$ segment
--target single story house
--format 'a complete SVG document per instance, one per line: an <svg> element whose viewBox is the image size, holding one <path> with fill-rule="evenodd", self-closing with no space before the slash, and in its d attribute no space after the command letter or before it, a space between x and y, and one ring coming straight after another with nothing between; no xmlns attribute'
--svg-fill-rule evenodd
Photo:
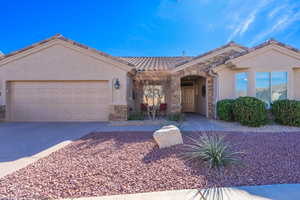
<svg viewBox="0 0 300 200"><path fill-rule="evenodd" d="M166 106L166 113L190 112L198 113L210 118L216 118L215 106L218 100L235 98L241 96L255 96L269 103L277 99L295 99L300 100L300 78L300 51L294 48L272 39L253 48L248 48L232 42L196 57L181 56L177 57L115 57L68 39L59 34L50 38L32 45L28 47L6 55L0 54L0 111L6 121L93 121L126 120L129 112L140 111L145 99L145 87L155 86L161 95L161 100Z"/></svg>

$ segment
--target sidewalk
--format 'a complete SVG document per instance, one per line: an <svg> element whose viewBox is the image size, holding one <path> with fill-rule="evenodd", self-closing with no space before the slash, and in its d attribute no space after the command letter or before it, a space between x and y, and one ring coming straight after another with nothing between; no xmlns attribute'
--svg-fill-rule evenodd
<svg viewBox="0 0 300 200"><path fill-rule="evenodd" d="M277 185L249 186L233 188L222 188L222 192L223 196L218 199L223 200L295 200L300 199L300 184L279 184ZM99 197L81 198L76 199L76 200L200 200L201 198L199 194L199 191L195 189L185 190L166 191L158 192L144 193L124 195L119 195ZM211 195L208 195L207 200L214 200L212 192ZM75 200L75 199L65 199L66 200Z"/></svg>

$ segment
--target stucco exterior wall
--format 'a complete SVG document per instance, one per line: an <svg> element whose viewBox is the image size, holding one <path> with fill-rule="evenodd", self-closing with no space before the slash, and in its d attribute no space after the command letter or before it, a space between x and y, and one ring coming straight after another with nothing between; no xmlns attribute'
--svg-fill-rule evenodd
<svg viewBox="0 0 300 200"><path fill-rule="evenodd" d="M197 79L197 87L196 89L198 90L195 97L196 97L197 112L200 113L200 114L205 116L207 111L206 108L207 104L207 100L206 95L207 95L206 93L204 97L202 94L202 87L206 87L206 79L202 78L201 77L198 81ZM206 92L207 94L207 91Z"/></svg>
<svg viewBox="0 0 300 200"><path fill-rule="evenodd" d="M300 100L300 69L295 69L294 72L294 96L296 100Z"/></svg>
<svg viewBox="0 0 300 200"><path fill-rule="evenodd" d="M288 72L288 98L292 99L297 97L298 93L297 89L294 87L296 82L300 82L300 77L294 68L300 66L300 60L278 51L273 49L269 49L258 53L252 56L235 63L236 68L225 67L227 66L222 66L218 72L219 76L219 99L229 99L236 98L235 89L235 74L239 72L248 72L248 96L255 96L255 76L256 72L262 72L283 71Z"/></svg>
<svg viewBox="0 0 300 200"><path fill-rule="evenodd" d="M68 44L62 41L63 42L56 42L50 45L42 46L37 50L29 52L17 59L6 63L0 62L0 89L1 93L0 100L0 105L6 105L6 93L8 92L6 86L8 81L16 81L20 80L24 81L31 80L37 80L41 81L46 80L50 81L63 80L82 80L86 81L91 80L107 80L109 83L109 89L105 95L109 96L111 106L118 105L123 105L127 106L128 102L127 93L128 95L128 71L121 68L115 63L109 61L109 59L94 54L83 49L70 44ZM113 87L114 81L119 78L121 86L118 90Z"/></svg>

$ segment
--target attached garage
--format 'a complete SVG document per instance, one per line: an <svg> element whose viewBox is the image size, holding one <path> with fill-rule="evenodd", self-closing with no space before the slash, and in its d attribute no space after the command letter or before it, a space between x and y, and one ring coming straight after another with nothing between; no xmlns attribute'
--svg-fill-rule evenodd
<svg viewBox="0 0 300 200"><path fill-rule="evenodd" d="M108 81L28 81L24 82L18 81L9 82L10 94L8 104L8 113L12 121L108 121L109 105L108 90Z"/></svg>
<svg viewBox="0 0 300 200"><path fill-rule="evenodd" d="M9 54L0 60L0 106L5 106L6 114L5 119L8 121L94 121L127 120L128 104L128 94L131 77L134 72L134 68L127 62L77 43L59 35L31 46L23 50ZM117 81L119 87L114 87Z"/></svg>

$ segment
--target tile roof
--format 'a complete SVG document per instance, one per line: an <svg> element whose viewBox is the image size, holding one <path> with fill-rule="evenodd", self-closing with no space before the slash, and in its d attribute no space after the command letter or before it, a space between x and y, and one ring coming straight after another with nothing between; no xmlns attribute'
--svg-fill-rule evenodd
<svg viewBox="0 0 300 200"><path fill-rule="evenodd" d="M249 50L247 49L249 48L240 45L232 41L227 44L222 46L209 51L199 55L192 58L191 60L180 63L175 66L177 67L184 64L197 59L204 57L210 54L212 54L220 50L227 49L225 48L232 47L237 47L244 50L245 51Z"/></svg>
<svg viewBox="0 0 300 200"><path fill-rule="evenodd" d="M194 57L190 56L165 57L120 57L123 59L130 63L131 63L137 67L135 68L139 71L163 71L173 69L191 61L201 58L207 55L211 54L220 50L226 49L228 47L237 47L242 49L246 51L249 48L238 45L234 42L229 42L229 43L218 48L216 48L210 51ZM229 55L236 54L237 52L228 51L228 53L223 53L219 55L222 57L222 59L220 59L217 55L218 59L214 59L213 63L220 63L220 60L225 60L229 59ZM211 62L211 59L208 61Z"/></svg>
<svg viewBox="0 0 300 200"><path fill-rule="evenodd" d="M173 57L119 57L122 59L134 65L138 71L166 71L175 68L175 66L181 63L186 62L187 62L193 58L194 57L186 56L177 56Z"/></svg>
<svg viewBox="0 0 300 200"><path fill-rule="evenodd" d="M300 53L300 50L296 48L291 46L278 41L272 38L268 40L267 41L260 44L251 48L249 48L245 51L238 54L233 55L231 56L229 62L232 59L243 56L244 55L248 54L254 51L262 48L272 44L276 44L277 45L285 48L295 52L298 53Z"/></svg>
<svg viewBox="0 0 300 200"><path fill-rule="evenodd" d="M100 51L98 50L85 45L69 39L65 37L60 34L56 34L55 36L49 38L31 45L29 46L18 50L5 55L1 57L1 53L0 56L0 61L5 59L28 50L46 43L53 40L57 39L68 42L69 43L78 47L86 49L95 53L119 62L129 66L132 67L134 67L134 65L130 63L125 60L119 58Z"/></svg>
<svg viewBox="0 0 300 200"><path fill-rule="evenodd" d="M88 50L103 56L119 62L129 66L138 71L167 71L175 68L205 56L224 49L228 47L237 47L243 50L240 52L231 49L222 53L221 52L212 58L208 59L203 62L198 64L206 66L207 70L228 62L233 59L247 54L256 50L262 48L271 44L275 44L283 47L295 52L300 53L299 49L293 47L277 41L273 39L271 39L261 44L251 48L244 47L233 42L229 42L229 43L220 47L194 57L190 56L158 57L119 57L113 56L82 44L64 37L60 34L56 34L56 35L52 37L39 42L14 52L5 55L0 50L0 61L43 44L44 44L55 39L65 41L71 44Z"/></svg>

